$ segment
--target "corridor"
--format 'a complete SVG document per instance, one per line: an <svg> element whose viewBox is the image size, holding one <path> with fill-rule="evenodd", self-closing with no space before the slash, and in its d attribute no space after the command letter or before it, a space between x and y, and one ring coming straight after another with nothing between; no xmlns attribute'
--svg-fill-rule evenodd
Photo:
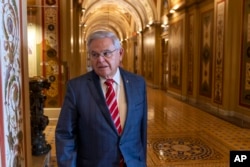
<svg viewBox="0 0 250 167"><path fill-rule="evenodd" d="M148 152L147 163L148 167L229 167L229 156L230 150L250 150L250 129L244 129L216 117L208 113L168 96L164 91L150 88L148 86ZM51 154L51 167L57 167L55 157L54 132L56 121L51 120L49 126L47 126L45 131L46 135L46 139L52 147Z"/></svg>
<svg viewBox="0 0 250 167"><path fill-rule="evenodd" d="M39 167L43 166L44 157L38 157L32 156L33 143L38 142L32 137L37 135L43 139L43 132L46 132L46 137L52 148L49 156L52 167L56 167L54 136L58 115L69 80L86 73L92 68L87 41L89 35L93 32L99 30L106 30L114 32L118 37L123 48L123 58L120 65L126 70L144 77L149 87L148 92L148 154L147 163L148 167L201 166L228 167L230 150L250 150L250 0L121 0L0 0L0 58L0 147L0 167ZM44 88L42 83L46 83L46 90L36 89L40 95L33 96L32 86L34 82ZM44 105L53 116L49 115L50 122L44 131L47 118L43 114Z"/></svg>

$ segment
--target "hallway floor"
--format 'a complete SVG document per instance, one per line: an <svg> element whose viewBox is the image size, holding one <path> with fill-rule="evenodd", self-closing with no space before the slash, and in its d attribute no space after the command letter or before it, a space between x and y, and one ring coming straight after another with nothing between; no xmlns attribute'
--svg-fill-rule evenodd
<svg viewBox="0 0 250 167"><path fill-rule="evenodd" d="M229 156L230 150L250 150L250 129L241 128L194 107L170 97L163 91L156 89L148 88L148 152L147 163L148 167L229 167ZM56 121L50 121L50 125L46 127L45 133L47 142L52 145L51 156L51 167L57 167L55 157L54 134L56 123Z"/></svg>

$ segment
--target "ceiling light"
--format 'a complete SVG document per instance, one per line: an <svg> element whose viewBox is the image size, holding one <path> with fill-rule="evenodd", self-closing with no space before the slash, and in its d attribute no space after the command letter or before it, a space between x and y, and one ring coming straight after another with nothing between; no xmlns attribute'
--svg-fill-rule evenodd
<svg viewBox="0 0 250 167"><path fill-rule="evenodd" d="M175 11L176 10L172 9L171 8L170 13L175 13Z"/></svg>

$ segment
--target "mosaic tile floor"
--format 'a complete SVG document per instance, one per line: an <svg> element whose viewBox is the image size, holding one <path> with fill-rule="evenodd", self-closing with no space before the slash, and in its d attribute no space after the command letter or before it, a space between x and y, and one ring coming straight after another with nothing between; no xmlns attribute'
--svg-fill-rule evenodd
<svg viewBox="0 0 250 167"><path fill-rule="evenodd" d="M148 104L149 108L148 113L148 153L147 163L148 167L229 167L229 150L250 150L250 129L241 128L214 116L197 108L191 106L166 95L166 93L160 90L148 88ZM50 121L49 127L48 125L45 131L46 135L46 139L52 147L51 154L51 167L57 167L55 158L54 137L54 132L56 121Z"/></svg>

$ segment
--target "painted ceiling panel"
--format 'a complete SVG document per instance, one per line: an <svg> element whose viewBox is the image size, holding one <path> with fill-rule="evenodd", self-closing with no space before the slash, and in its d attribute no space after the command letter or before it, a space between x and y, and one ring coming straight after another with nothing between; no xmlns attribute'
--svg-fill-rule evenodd
<svg viewBox="0 0 250 167"><path fill-rule="evenodd" d="M151 23L155 21L157 16L156 13L156 9L154 0L96 0L83 0L81 6L85 9L85 13L81 16L84 18L81 18L82 24L86 24L85 25L86 36L90 31L94 31L93 26L96 29L100 28L104 28L117 29L118 33L125 36L119 37L125 39L128 35L141 30L146 27L147 24L151 22Z"/></svg>

